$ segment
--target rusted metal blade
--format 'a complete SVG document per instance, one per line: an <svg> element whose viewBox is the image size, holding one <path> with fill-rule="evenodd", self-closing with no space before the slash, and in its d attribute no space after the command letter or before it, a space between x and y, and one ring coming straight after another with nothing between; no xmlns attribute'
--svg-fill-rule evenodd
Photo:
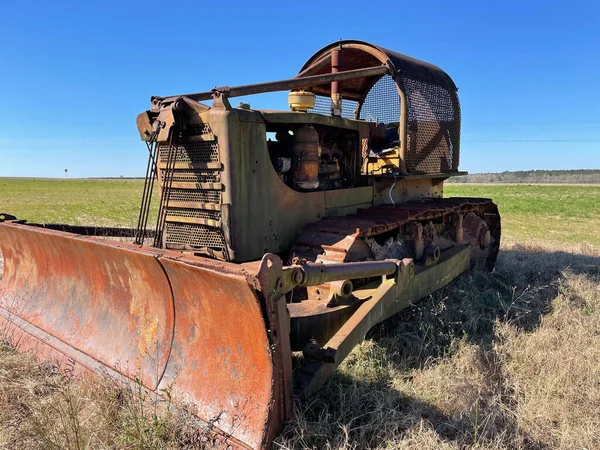
<svg viewBox="0 0 600 450"><path fill-rule="evenodd" d="M265 322L262 316L260 302L245 276L219 273L213 270L203 269L178 261L163 259L162 261L172 286L175 303L176 318L174 340L168 367L159 387L167 388L172 381L196 403L197 413L199 417L254 448L261 446L268 423L269 409L273 402L272 384L275 377Z"/></svg>
<svg viewBox="0 0 600 450"><path fill-rule="evenodd" d="M150 390L157 387L156 373L164 372L171 346L174 323L173 299L167 278L154 254L100 243L76 235L15 224L0 224L0 241L5 260L5 271L0 290L3 309L49 335L89 356L103 365L133 379L137 376ZM144 355L152 355L152 361Z"/></svg>
<svg viewBox="0 0 600 450"><path fill-rule="evenodd" d="M157 392L167 387L184 394L195 407L196 415L235 448L262 448L268 445L285 419L282 394L281 354L272 344L271 330L279 330L277 316L265 313L272 308L258 291L259 281L235 265L117 242L14 223L0 223L0 244L5 260L4 274L0 284L0 326L15 333L22 344L35 349L39 357L63 356L92 371L101 368L134 380L140 380L147 389Z"/></svg>

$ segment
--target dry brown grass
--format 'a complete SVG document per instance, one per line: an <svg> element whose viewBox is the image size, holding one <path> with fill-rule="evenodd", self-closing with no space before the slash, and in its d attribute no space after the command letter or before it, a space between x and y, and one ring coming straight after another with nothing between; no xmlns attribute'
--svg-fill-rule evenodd
<svg viewBox="0 0 600 450"><path fill-rule="evenodd" d="M356 349L329 384L310 402L297 408L294 418L275 445L281 448L386 448L436 449L440 448L523 449L600 449L600 251L584 246L538 246L511 245L504 248L494 274L471 273L428 299L374 329L368 339Z"/></svg>
<svg viewBox="0 0 600 450"><path fill-rule="evenodd" d="M172 398L167 391L164 397L151 396L137 383L125 384L105 374L88 374L75 378L57 371L52 363L38 364L31 354L17 352L15 346L4 342L0 344L0 448L13 449L75 450L88 449L180 449L213 448L209 435L195 417L187 412L186 404Z"/></svg>
<svg viewBox="0 0 600 450"><path fill-rule="evenodd" d="M503 247L495 273L470 273L403 313L376 327L317 396L296 407L293 418L276 442L274 448L391 449L600 449L600 252L593 247L536 243L531 245L508 244ZM0 447L9 449L158 448L189 448L210 447L196 421L185 410L185 405L174 398L150 398L138 385L121 386L107 376L86 377L76 383L54 371L49 364L37 365L30 355L17 353L10 345L0 345Z"/></svg>

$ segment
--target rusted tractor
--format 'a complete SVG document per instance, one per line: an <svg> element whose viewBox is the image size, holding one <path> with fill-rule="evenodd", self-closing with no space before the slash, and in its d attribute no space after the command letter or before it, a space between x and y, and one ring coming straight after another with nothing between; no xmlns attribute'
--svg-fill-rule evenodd
<svg viewBox="0 0 600 450"><path fill-rule="evenodd" d="M6 264L0 286L2 328L18 339L22 348L35 347L40 357L75 361L80 368L104 370L125 379L138 379L152 392L172 385L195 405L195 413L222 442L241 448L267 448L290 416L294 397L305 398L321 386L371 327L442 287L471 267L493 269L500 242L500 217L492 200L479 198L443 198L444 180L459 173L460 111L455 82L438 67L365 42L341 40L316 52L293 79L151 99L152 108L136 118L139 132L149 151L147 175L137 229L85 227L57 224L30 224L5 214L0 225L0 243ZM232 107L231 98L273 91L289 91L289 111L257 110L245 102ZM153 192L160 196L157 225L148 227Z"/></svg>

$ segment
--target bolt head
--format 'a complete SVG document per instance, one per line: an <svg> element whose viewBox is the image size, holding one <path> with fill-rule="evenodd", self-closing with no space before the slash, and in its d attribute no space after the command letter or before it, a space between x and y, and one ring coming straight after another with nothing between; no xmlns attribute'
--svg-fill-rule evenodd
<svg viewBox="0 0 600 450"><path fill-rule="evenodd" d="M298 269L295 269L292 277L295 284L301 284L303 280L303 275L302 270Z"/></svg>

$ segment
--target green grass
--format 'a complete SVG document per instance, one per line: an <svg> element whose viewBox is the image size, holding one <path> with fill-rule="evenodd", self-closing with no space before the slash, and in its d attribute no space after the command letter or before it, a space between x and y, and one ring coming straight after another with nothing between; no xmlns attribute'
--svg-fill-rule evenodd
<svg viewBox="0 0 600 450"><path fill-rule="evenodd" d="M502 217L503 239L509 242L536 239L542 239L549 242L574 244L583 243L600 246L600 197L600 185L472 185L450 184L445 186L445 196L488 197L497 202ZM143 187L143 180L102 179L98 180L16 179L0 178L0 212L6 212L31 222L56 222L80 225L123 226L130 227L136 225ZM152 216L148 225L154 224ZM156 210L156 195L154 205Z"/></svg>
<svg viewBox="0 0 600 450"><path fill-rule="evenodd" d="M78 225L118 226L131 227L136 226L144 182L138 179L96 179L92 180L84 179L63 180L59 179L22 179L0 178L0 212L8 213L31 222L66 223ZM149 224L153 224L152 219Z"/></svg>
<svg viewBox="0 0 600 450"><path fill-rule="evenodd" d="M522 240L541 239L548 242L573 244L586 243L597 247L600 246L600 192L600 185L465 185L449 184L444 187L444 196L484 197L492 198L498 206L502 219L503 238L510 242L516 242Z"/></svg>

